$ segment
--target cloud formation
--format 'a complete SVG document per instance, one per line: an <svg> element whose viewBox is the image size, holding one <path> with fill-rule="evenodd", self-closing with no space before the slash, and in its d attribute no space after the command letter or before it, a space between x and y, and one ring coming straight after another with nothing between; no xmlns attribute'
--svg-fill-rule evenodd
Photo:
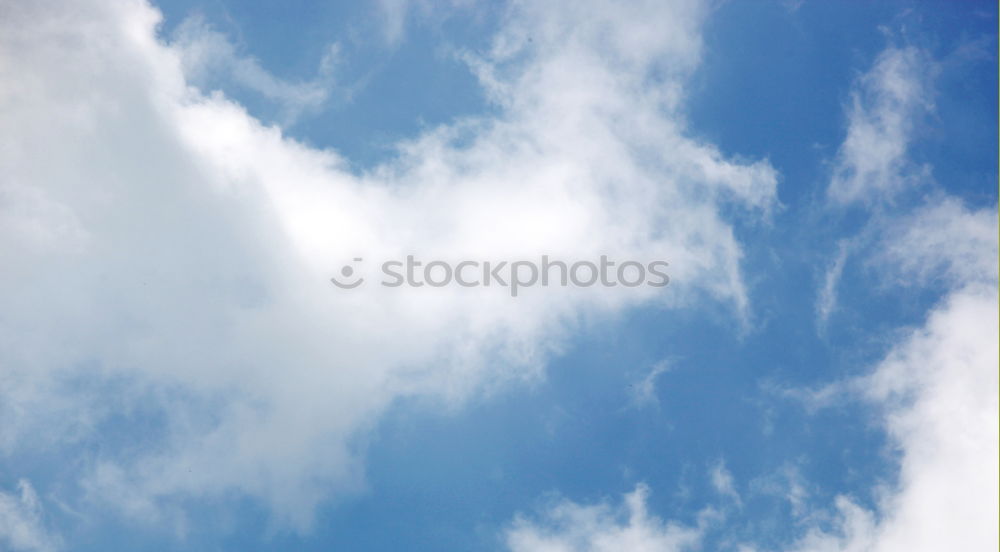
<svg viewBox="0 0 1000 552"><path fill-rule="evenodd" d="M190 41L168 44L156 35L160 14L143 1L47 1L5 4L0 26L0 119L11 137L0 152L0 252L7 267L0 276L0 385L4 451L40 450L67 456L109 431L130 436L83 456L67 499L112 506L137 518L183 527L187 500L248 496L269 507L278 523L306 529L317 504L363 486L363 441L381 411L400 397L419 395L461 402L478 389L535 376L581 321L645 303L677 308L708 299L731 305L737 320L749 319L749 296L740 271L741 248L722 209L765 221L775 200L777 173L766 161L736 162L686 134L683 117L684 83L700 59L699 29L707 9L699 2L577 3L569 10L539 3L514 3L488 51L467 55L499 115L459 120L399 145L397 156L364 173L353 173L337 152L308 147L263 124L226 96L197 89ZM438 257L511 258L545 253L575 259L605 254L670 260L672 282L668 292L566 289L511 298L499 289L392 292L370 288L340 294L327 281L350 258L386 259L412 253ZM247 82L273 89L249 61L236 59Z"/></svg>
<svg viewBox="0 0 1000 552"><path fill-rule="evenodd" d="M511 552L613 552L626 550L640 552L676 552L699 549L703 531L701 527L690 527L675 523L666 523L648 513L646 505L649 489L642 484L624 496L622 507L613 507L605 503L593 505L580 505L570 501L562 501L545 510L542 519L533 521L523 517L517 518L506 532L506 543ZM707 523L714 515L710 509L702 512L703 522Z"/></svg>
<svg viewBox="0 0 1000 552"><path fill-rule="evenodd" d="M873 243L863 248L866 264L875 270L876 277L894 288L908 290L927 288L943 290L943 296L927 315L923 327L907 330L869 376L834 385L812 396L821 404L859 396L881 408L882 424L900 458L898 482L886 482L876 512L868 511L846 496L837 497L834 530L810 529L793 549L807 551L986 549L997 548L998 474L998 360L997 208L969 209L957 198L936 191L929 202L910 211L886 211L866 228L864 237ZM914 139L912 119L929 106L933 92L927 81L936 69L926 53L914 48L889 48L880 54L873 68L860 79L849 114L850 125L829 190L831 199L841 202L861 201L870 207L900 192L913 170L906 149ZM843 241L819 297L818 310L824 324L834 304L834 290L843 268L846 251Z"/></svg>
<svg viewBox="0 0 1000 552"><path fill-rule="evenodd" d="M0 544L5 545L5 550L36 552L45 552L55 550L61 546L61 542L50 534L43 524L42 507L35 490L27 480L22 479L18 483L17 493L9 493L0 491Z"/></svg>
<svg viewBox="0 0 1000 552"><path fill-rule="evenodd" d="M912 164L907 157L907 150L912 140L915 123L934 106L930 86L936 69L926 58L926 54L916 47L909 46L900 48L889 47L879 55L872 68L859 78L852 89L847 114L847 136L839 148L828 193L832 200L840 204L860 203L869 204L890 200L907 184L922 177L922 169Z"/></svg>
<svg viewBox="0 0 1000 552"><path fill-rule="evenodd" d="M816 302L817 324L820 333L824 333L831 314L835 311L837 303L837 288L850 252L850 242L845 240L838 243L838 253L824 274L823 284Z"/></svg>
<svg viewBox="0 0 1000 552"><path fill-rule="evenodd" d="M867 511L843 496L837 501L838 526L835 531L814 530L804 537L795 550L894 550L991 549L998 546L996 520L1000 514L997 497L998 479L998 384L998 298L996 284L996 212L964 212L954 221L960 226L985 217L993 219L992 243L978 252L985 270L964 281L930 313L924 326L908 332L871 374L851 385L883 410L883 424L901 457L898 483L889 488L879 505L879 513ZM909 251L924 272L924 266L963 260L962 253L925 241ZM920 232L934 215L913 218L911 232ZM885 269L914 276L910 266L887 265ZM952 239L964 242L966 234L952 235Z"/></svg>
<svg viewBox="0 0 1000 552"><path fill-rule="evenodd" d="M276 104L279 110L279 123L289 127L302 116L319 110L327 104L338 87L345 88L343 84L336 82L335 73L341 53L337 44L331 45L320 61L316 77L309 81L289 82L276 77L262 67L255 58L241 54L227 36L214 29L200 16L196 15L185 20L172 34L169 47L179 53L185 78L189 83L207 92L221 87L225 83L232 83L251 91Z"/></svg>
<svg viewBox="0 0 1000 552"><path fill-rule="evenodd" d="M908 213L887 218L878 228L868 261L882 280L899 289L944 288L944 295L927 315L924 327L908 330L869 376L846 383L846 388L881 407L884 426L900 458L899 481L886 487L877 512L869 512L846 497L837 498L838 526L834 531L811 530L795 550L896 550L991 549L1000 546L995 524L1000 514L998 499L1000 456L998 391L998 311L998 220L996 208L970 209L958 199L940 193L933 201Z"/></svg>
<svg viewBox="0 0 1000 552"><path fill-rule="evenodd" d="M885 337L893 342L886 355L863 376L839 380L817 391L792 391L814 408L862 402L875 407L875 423L885 431L890 447L888 461L898 460L898 473L872 490L877 498L874 510L863 506L858 498L843 494L827 505L810 498L799 474L793 469L756 481L757 492L785 492L792 507L792 517L781 522L797 532L776 548L796 552L874 552L960 550L991 550L998 547L997 519L1000 515L1000 424L998 316L998 219L996 206L977 210L942 192L931 195L930 201L909 211L884 209L879 203L898 193L912 164L907 155L912 129L904 119L931 93L922 82L932 69L921 65L925 52L889 48L879 56L874 68L860 79L862 87L848 113L852 124L841 150L840 167L829 185L834 202L857 202L881 212L856 240L841 242L819 294L817 309L821 329L835 306L836 289L850 248L871 270L872 281L911 293L916 289L937 291L941 296L918 327L902 328ZM741 536L741 525L702 524L693 529L648 514L643 507L646 488L640 488L626 498L630 514L623 520L607 507L562 503L549 509L547 521L530 522L518 517L506 535L509 549L519 552L558 550L648 550L663 551L712 549L710 539L719 533L730 543L743 541L740 550L775 549ZM719 462L709 474L716 493L740 503L733 476ZM872 150L866 149L866 140L889 141Z"/></svg>
<svg viewBox="0 0 1000 552"><path fill-rule="evenodd" d="M979 210L969 209L958 199L937 191L930 202L909 212L886 212L866 229L874 244L865 248L867 265L875 269L878 278L897 289L935 288L945 290L940 302L928 313L923 327L907 331L869 376L849 382L843 387L881 407L883 425L900 457L898 482L888 483L875 513L866 510L847 497L837 498L837 528L833 531L813 529L801 539L796 550L886 550L996 549L997 545L998 431L998 366L997 220L996 207ZM873 68L861 78L848 114L850 125L829 190L831 199L841 202L862 201L868 204L893 198L912 175L913 165L906 152L914 138L912 119L931 107L932 90L927 81L936 71L927 54L915 48L889 48L880 54ZM834 285L843 267L845 252L843 243L819 298L822 321L831 311ZM827 400L844 395L821 393Z"/></svg>
<svg viewBox="0 0 1000 552"><path fill-rule="evenodd" d="M758 491L788 493L793 518L784 523L801 527L799 535L778 549L794 552L872 552L960 550L990 550L1000 545L997 534L1000 434L998 395L998 320L996 210L971 211L952 200L903 219L883 244L888 252L905 247L911 262L888 261L878 265L884 276L918 282L923 278L947 275L961 269L963 277L929 314L923 326L908 330L868 375L834 384L835 394L820 393L826 406L832 401L865 401L876 407L878 424L887 432L893 455L899 454L898 479L879 482L877 507L871 511L849 495L839 495L830 506L809 499L797 472L784 469L782 485L773 480L757 481ZM518 516L505 534L508 549L517 552L576 550L645 550L663 552L712 549L705 541L721 534L731 543L739 542L740 526L710 523L712 509L706 509L696 528L650 515L645 508L646 487L641 486L626 497L627 515L603 505L586 506L564 501L547 509L540 521ZM721 462L710 471L711 482L717 493L739 504L733 477ZM919 240L945 210L951 224L937 227L943 234ZM739 550L772 549L744 539ZM987 228L990 232L970 235L967 228ZM975 256L967 247L975 244Z"/></svg>

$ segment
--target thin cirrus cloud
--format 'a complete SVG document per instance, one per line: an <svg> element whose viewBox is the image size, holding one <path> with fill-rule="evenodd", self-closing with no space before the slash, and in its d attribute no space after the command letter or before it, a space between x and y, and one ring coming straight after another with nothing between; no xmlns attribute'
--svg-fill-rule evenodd
<svg viewBox="0 0 1000 552"><path fill-rule="evenodd" d="M60 501L122 511L128 517L187 531L186 506L193 500L247 496L269 509L277 526L308 529L317 505L363 488L363 442L381 412L398 397L419 396L459 403L483 388L536 377L581 322L645 303L673 309L712 300L730 306L736 325L750 323L752 306L740 270L741 246L721 210L734 207L765 224L774 205L778 173L766 161L736 162L686 133L682 115L685 82L700 61L700 25L708 10L699 2L579 3L566 10L539 3L513 4L487 51L467 53L467 60L499 113L440 126L398 146L399 155L364 173L351 172L337 152L306 146L259 122L231 98L201 92L192 81L191 45L212 44L254 85L278 86L245 60L234 59L219 36L192 25L182 41L168 44L157 36L158 12L145 2L49 1L5 5L0 24L0 116L13 139L1 150L0 254L11 261L0 277L0 362L7 368L0 386L3 452L87 450L110 427L142 426L141 448L105 442L65 472ZM350 258L389 259L413 253L430 256L597 258L601 254L670 260L672 285L669 290L552 290L511 299L499 290L386 293L370 287L339 294L327 281Z"/></svg>
<svg viewBox="0 0 1000 552"><path fill-rule="evenodd" d="M842 240L838 245L838 252L825 273L819 295L816 302L817 325L820 332L824 332L829 319L836 308L837 302L837 288L849 255L851 243L849 240Z"/></svg>

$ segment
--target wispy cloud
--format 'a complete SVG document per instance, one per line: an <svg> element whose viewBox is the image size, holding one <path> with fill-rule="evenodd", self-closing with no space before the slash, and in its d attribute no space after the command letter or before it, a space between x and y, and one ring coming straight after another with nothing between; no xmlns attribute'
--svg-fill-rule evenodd
<svg viewBox="0 0 1000 552"><path fill-rule="evenodd" d="M638 485L635 490L625 495L622 506L614 507L606 503L591 505L582 505L567 501L558 502L542 512L541 519L534 520L521 516L516 519L506 533L506 543L511 552L579 551L584 552L607 552L623 550L644 550L670 552L699 549L703 530L698 526L691 527L675 523L665 523L657 517L648 514L646 504L649 491L645 485ZM702 524L709 522L715 515L711 510L704 510L699 517Z"/></svg>
<svg viewBox="0 0 1000 552"><path fill-rule="evenodd" d="M195 15L188 18L175 30L171 38L171 48L179 54L187 81L208 91L234 84L255 93L277 105L279 112L279 122L286 126L292 125L302 116L316 112L325 107L335 97L341 100L347 99L352 92L347 83L338 82L336 73L341 57L339 45L334 43L328 47L318 66L316 76L309 80L293 82L279 78L263 68L257 59L241 53L228 37L210 26L201 16Z"/></svg>
<svg viewBox="0 0 1000 552"><path fill-rule="evenodd" d="M842 240L838 245L838 253L824 274L823 283L816 304L817 326L820 333L824 335L830 316L836 308L837 302L837 290L850 249L850 241Z"/></svg>
<svg viewBox="0 0 1000 552"><path fill-rule="evenodd" d="M957 198L944 195L933 198L931 202L887 223L873 253L872 261L894 285L909 287L935 284L956 287L972 282L988 283L997 277L997 213L992 209L971 210Z"/></svg>
<svg viewBox="0 0 1000 552"><path fill-rule="evenodd" d="M924 170L910 161L907 154L918 120L933 108L933 96L930 85L935 73L935 67L921 50L911 46L901 48L891 47L881 53L872 67L857 80L851 92L850 103L847 109L847 136L838 151L829 188L829 196L836 204L875 203L892 199L906 184L921 179Z"/></svg>
<svg viewBox="0 0 1000 552"><path fill-rule="evenodd" d="M5 545L5 550L32 552L51 552L62 548L62 540L46 528L43 519L43 509L40 500L31 484L23 479L18 482L18 489L16 493L0 492L0 544Z"/></svg>
<svg viewBox="0 0 1000 552"><path fill-rule="evenodd" d="M736 489L734 479L723 460L718 460L710 471L710 481L716 493L732 501L738 505L742 504L740 496Z"/></svg>
<svg viewBox="0 0 1000 552"><path fill-rule="evenodd" d="M641 407L651 405L658 405L659 401L656 394L656 381L659 376L669 371L671 368L670 362L665 359L654 364L644 376L637 382L630 386L632 397L632 404L637 407Z"/></svg>

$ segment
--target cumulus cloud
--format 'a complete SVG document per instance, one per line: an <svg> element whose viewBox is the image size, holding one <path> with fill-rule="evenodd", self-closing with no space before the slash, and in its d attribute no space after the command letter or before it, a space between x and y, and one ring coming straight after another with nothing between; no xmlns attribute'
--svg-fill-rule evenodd
<svg viewBox="0 0 1000 552"><path fill-rule="evenodd" d="M674 308L707 299L731 305L737 319L747 320L750 300L740 272L741 246L721 211L735 206L763 221L774 203L777 172L766 162L738 163L686 135L682 115L685 81L700 59L699 29L707 9L698 2L583 2L567 8L540 3L513 4L489 50L467 55L499 115L455 121L399 145L397 156L365 173L354 173L335 151L310 148L261 123L229 98L200 91L191 73L211 34L168 44L156 36L160 14L142 1L5 3L0 24L0 119L9 136L0 152L0 257L0 339L3 445L8 452L32 447L59 455L135 423L145 428L139 438L82 458L78 487L92 505L111 505L151 521L194 497L250 496L270 508L278 521L305 529L317 504L362 486L365 432L395 398L416 394L461 402L477 389L535 376L580 321L648 302ZM667 259L672 269L669 289L532 290L516 300L500 289L385 290L371 285L349 293L333 288L327 280L355 256L373 262L410 254L444 258L509 259L547 254L570 259L608 256ZM250 62L237 60L250 85L272 88ZM70 416L46 415L52 405L63 405Z"/></svg>
<svg viewBox="0 0 1000 552"><path fill-rule="evenodd" d="M858 78L852 89L847 115L847 136L838 151L828 192L831 200L842 205L858 202L869 204L890 200L907 184L922 177L922 169L913 165L907 155L916 121L934 107L930 84L934 71L934 65L928 62L924 53L916 47L890 47L881 53L870 70Z"/></svg>
<svg viewBox="0 0 1000 552"><path fill-rule="evenodd" d="M865 383L870 386L869 398L886 405L886 427L902 455L899 486L881 501L878 513L867 511L843 496L838 501L837 527L833 532L815 529L803 538L796 550L933 550L952 549L985 550L997 547L996 519L1000 513L997 502L997 378L997 297L995 290L971 289L954 294L932 314L925 327L913 332L904 343L897 347Z"/></svg>

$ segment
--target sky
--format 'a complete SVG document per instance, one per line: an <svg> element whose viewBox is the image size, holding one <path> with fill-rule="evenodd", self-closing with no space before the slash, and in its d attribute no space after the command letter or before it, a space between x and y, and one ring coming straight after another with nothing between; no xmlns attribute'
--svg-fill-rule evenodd
<svg viewBox="0 0 1000 552"><path fill-rule="evenodd" d="M362 550L858 552L994 550L1000 545L997 6L989 2L651 1L503 2L400 0L316 3L219 0L0 0L0 551L204 550L209 551ZM378 285L379 263L411 256L445 263L628 260L667 263L668 285L522 286L398 286ZM341 277L363 278L354 290L333 285Z"/></svg>

